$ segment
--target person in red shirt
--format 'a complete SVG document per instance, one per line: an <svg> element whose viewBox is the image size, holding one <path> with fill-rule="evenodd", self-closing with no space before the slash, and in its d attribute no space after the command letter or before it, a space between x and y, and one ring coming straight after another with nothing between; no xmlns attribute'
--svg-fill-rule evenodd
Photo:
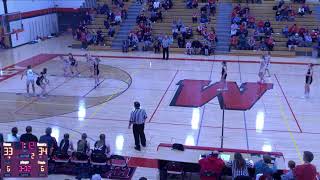
<svg viewBox="0 0 320 180"><path fill-rule="evenodd" d="M220 177L222 171L225 166L225 164L223 160L219 158L218 159L219 152L217 151L213 151L208 157L199 160L200 170L200 179L203 180L215 180L220 179L217 177Z"/></svg>
<svg viewBox="0 0 320 180"><path fill-rule="evenodd" d="M296 180L316 180L317 178L317 171L315 166L311 164L311 163L314 158L314 156L312 152L308 151L304 151L303 160L304 160L304 164L296 166L294 170L293 171L294 176Z"/></svg>

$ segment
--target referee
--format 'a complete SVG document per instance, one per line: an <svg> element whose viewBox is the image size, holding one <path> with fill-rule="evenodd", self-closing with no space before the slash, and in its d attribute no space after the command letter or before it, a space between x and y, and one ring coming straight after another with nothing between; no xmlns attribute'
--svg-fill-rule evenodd
<svg viewBox="0 0 320 180"><path fill-rule="evenodd" d="M144 109L140 109L140 103L138 102L134 102L134 104L135 110L131 112L129 124L128 128L130 129L132 124L133 124L133 132L135 143L135 149L139 151L141 150L140 146L140 142L141 140L141 144L144 148L146 145L146 140L144 132L144 125L146 118L147 120L147 115Z"/></svg>

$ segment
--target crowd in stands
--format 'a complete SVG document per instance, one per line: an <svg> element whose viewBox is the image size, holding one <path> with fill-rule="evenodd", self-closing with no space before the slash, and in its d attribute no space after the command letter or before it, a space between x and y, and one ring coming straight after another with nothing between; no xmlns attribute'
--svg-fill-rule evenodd
<svg viewBox="0 0 320 180"><path fill-rule="evenodd" d="M204 158L199 160L200 170L200 180L215 180L220 179L221 176L226 177L221 179L227 179L225 171L225 168L230 168L231 170L232 180L252 180L253 178L261 180L277 179L286 180L316 180L317 176L316 168L311 162L313 161L314 157L313 153L309 151L305 151L303 157L304 164L298 165L297 167L294 161L289 161L288 164L289 170L283 172L278 170L276 162L272 160L271 156L267 154L263 155L262 159L254 163L250 160L244 159L241 153L235 153L233 160L226 162L219 158L219 151L215 151L208 155ZM230 175L229 173L226 174Z"/></svg>
<svg viewBox="0 0 320 180"><path fill-rule="evenodd" d="M274 31L269 20L265 21L259 20L261 21L256 21L255 17L250 14L250 8L247 6L242 7L239 3L238 5L234 7L231 16L231 37L230 48L242 50L263 50L272 51L275 43L273 36Z"/></svg>
<svg viewBox="0 0 320 180"><path fill-rule="evenodd" d="M295 18L297 15L302 16L308 15L312 14L312 12L310 8L307 4L301 4L301 5L297 10L297 11L293 8L291 4L287 5L285 4L284 0L280 0L282 1L279 1L278 5L273 7L274 8L272 9L276 11L275 16L276 21L295 21Z"/></svg>
<svg viewBox="0 0 320 180"><path fill-rule="evenodd" d="M127 52L130 50L134 51L138 50L147 51L153 49L155 53L159 53L160 51L162 41L165 35L158 36L152 35L152 23L163 22L163 16L162 11L164 11L172 8L173 4L172 0L162 0L164 1L156 0L148 0L147 5L148 9L143 11L138 15L136 19L137 27L128 34L128 39L123 41L122 48L122 52ZM145 15L149 13L149 16Z"/></svg>
<svg viewBox="0 0 320 180"><path fill-rule="evenodd" d="M87 48L87 46L95 44L96 45L106 45L106 36L113 37L115 33L115 27L120 24L123 20L127 18L127 11L122 0L114 0L112 1L113 5L113 8L110 8L107 4L103 4L102 6L98 3L96 8L90 10L86 12L79 25L74 33L74 38L77 40L81 41L83 50ZM99 30L92 29L88 29L87 25L91 25L94 18L96 14L106 15L105 16L106 18L103 23L104 27L107 31L107 35L104 35L103 32L102 28L97 29Z"/></svg>
<svg viewBox="0 0 320 180"><path fill-rule="evenodd" d="M185 42L186 39L189 39L193 37L192 27L185 27L183 23L181 23L181 18L177 22L173 21L173 36L179 32L183 35L180 41L178 36L178 45L180 49L183 44L186 49L186 54L192 54L199 55L197 54L207 55L214 54L215 49L218 39L215 30L212 26L210 29L211 16L214 16L216 12L216 0L209 0L206 4L205 2L201 8L200 6L200 16L198 19L198 13L194 12L192 19L192 23L199 23L196 30L198 34L201 38L196 38L191 41ZM188 0L186 6L188 8L198 8L198 0Z"/></svg>

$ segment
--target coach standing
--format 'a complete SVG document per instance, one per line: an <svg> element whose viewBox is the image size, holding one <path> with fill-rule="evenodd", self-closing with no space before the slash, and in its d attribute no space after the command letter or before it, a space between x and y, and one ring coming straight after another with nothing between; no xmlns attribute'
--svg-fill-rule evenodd
<svg viewBox="0 0 320 180"><path fill-rule="evenodd" d="M163 59L164 59L168 60L169 58L169 47L171 42L169 41L171 41L166 34L163 38L161 44L162 42L163 54Z"/></svg>
<svg viewBox="0 0 320 180"><path fill-rule="evenodd" d="M135 149L139 151L141 150L140 146L140 142L141 140L141 144L144 148L146 145L146 140L145 136L144 131L145 120L147 119L147 115L144 109L140 109L140 103L138 102L134 102L134 106L135 110L131 112L129 124L128 128L130 129L130 128L133 123L133 132L135 143Z"/></svg>

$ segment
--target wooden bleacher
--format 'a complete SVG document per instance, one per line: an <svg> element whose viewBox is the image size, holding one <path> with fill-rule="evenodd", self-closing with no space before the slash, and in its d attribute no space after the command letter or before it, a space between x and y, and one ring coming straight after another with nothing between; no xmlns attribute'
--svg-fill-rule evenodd
<svg viewBox="0 0 320 180"><path fill-rule="evenodd" d="M172 23L174 19L174 17L177 21L180 17L186 27L187 26L192 27L193 33L194 34L192 39L186 40L187 41L195 39L199 39L199 40L203 39L202 36L197 34L196 30L199 23L192 24L192 17L194 12L196 12L200 15L200 8L204 5L203 3L199 3L199 5L197 9L187 9L184 0L173 1L173 7L166 12L163 12L163 22L161 23L157 23L153 24L152 29L153 27L153 35L154 35L158 36L163 34L172 35ZM171 52L179 53L183 53L185 52L185 48L178 48L177 40L176 39L170 49ZM215 27L216 18L212 16L210 22L207 29L211 29L211 27ZM199 16L198 18L198 23L199 21Z"/></svg>
<svg viewBox="0 0 320 180"><path fill-rule="evenodd" d="M268 20L271 22L271 27L273 28L274 32L273 36L275 41L274 52L270 52L275 56L283 56L287 57L296 55L296 53L303 54L310 54L312 50L312 47L297 47L295 51L289 51L286 45L288 39L282 35L282 30L287 24L290 28L291 25L296 24L300 27L304 27L309 30L316 28L318 23L315 17L314 13L303 16L305 17L296 16L295 21L291 22L285 21L275 21L275 12L277 11L272 10L273 6L277 5L277 2L271 1L265 1L261 4L248 4L250 9L250 13L256 18L256 23L261 20L265 21ZM260 51L241 50L231 50L231 53L237 55L260 55L264 52ZM301 4L292 4L293 9L297 12L298 9ZM308 4L311 10L314 10L315 4ZM245 3L240 4L242 7L246 5ZM236 2L233 6L237 6ZM290 2L286 2L285 6L286 5ZM250 35L250 29L249 32Z"/></svg>
<svg viewBox="0 0 320 180"><path fill-rule="evenodd" d="M100 29L100 27L103 33L102 33L105 37L105 44L106 46L95 45L91 45L87 48L90 50L110 50L111 48L111 44L113 39L116 35L119 30L120 30L120 26L119 25L115 26L115 33L114 37L109 37L108 35L108 31L109 30L105 29L104 22L107 18L107 16L105 15L100 14L96 14L93 20L91 25L87 25L88 30L92 32L92 31L96 31ZM117 6L113 5L112 6L111 0L97 0L97 3L101 5L107 4L109 7L111 11L113 9ZM124 6L127 10L129 6L130 6L132 2L136 2L133 0L128 0L128 2L123 1L125 5ZM81 42L79 41L75 41L74 43L73 41L73 47L74 45L78 46L81 46Z"/></svg>

